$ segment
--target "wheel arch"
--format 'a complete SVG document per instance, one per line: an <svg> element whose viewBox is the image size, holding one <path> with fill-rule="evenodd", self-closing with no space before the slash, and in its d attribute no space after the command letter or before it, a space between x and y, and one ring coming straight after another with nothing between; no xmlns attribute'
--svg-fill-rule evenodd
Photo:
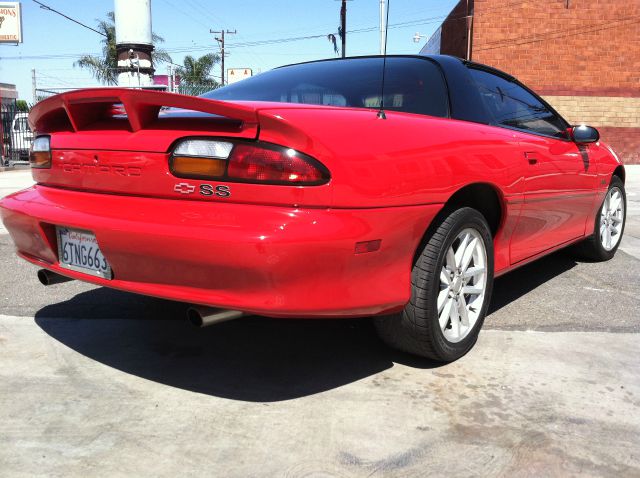
<svg viewBox="0 0 640 478"><path fill-rule="evenodd" d="M619 177L623 183L624 184L625 183L626 175L625 169L623 165L618 165L615 169L612 174L612 178L615 176Z"/></svg>
<svg viewBox="0 0 640 478"><path fill-rule="evenodd" d="M489 183L479 182L465 185L454 192L444 204L442 208L429 225L422 238L417 249L414 254L413 263L414 264L425 245L428 239L440 222L452 212L463 207L470 207L479 211L486 219L494 239L500 230L504 221L506 210L504 198L502 193L498 187Z"/></svg>

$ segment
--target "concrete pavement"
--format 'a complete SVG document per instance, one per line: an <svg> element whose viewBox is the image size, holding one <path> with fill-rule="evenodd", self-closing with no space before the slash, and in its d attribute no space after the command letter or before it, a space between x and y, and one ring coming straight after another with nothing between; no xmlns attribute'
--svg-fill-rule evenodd
<svg viewBox="0 0 640 478"><path fill-rule="evenodd" d="M155 476L200 475L234 477L259 476L579 476L637 476L640 471L640 348L636 334L556 333L484 331L476 348L459 362L441 367L387 351L377 340L365 321L338 323L234 322L200 331L180 321L33 319L2 316L1 376L0 473L5 476Z"/></svg>
<svg viewBox="0 0 640 478"><path fill-rule="evenodd" d="M593 264L576 261L569 252L560 252L496 280L491 312L476 347L464 359L444 366L390 351L378 341L369 320L291 321L249 318L201 330L193 328L183 320L184 305L71 282L45 289L36 282L35 268L14 258L8 235L0 235L0 476L148 476L384 476L640 476L640 350L638 311L640 307L640 261L634 240L640 240L640 167L630 167L627 181L629 212L626 235L617 256L609 263ZM30 176L21 173L6 181L0 172L0 188L20 178L26 187Z"/></svg>

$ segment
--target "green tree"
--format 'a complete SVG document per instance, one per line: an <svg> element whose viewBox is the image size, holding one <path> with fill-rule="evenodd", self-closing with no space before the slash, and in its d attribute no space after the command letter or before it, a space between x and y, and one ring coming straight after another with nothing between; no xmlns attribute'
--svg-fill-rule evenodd
<svg viewBox="0 0 640 478"><path fill-rule="evenodd" d="M102 57L88 55L84 55L77 60L73 65L81 68L90 70L95 79L104 84L111 85L117 84L118 71L117 66L116 36L115 29L115 17L114 12L108 12L106 20L100 20L96 19L97 23L96 29L100 31L105 35L101 41L102 45ZM171 56L164 50L155 48L152 54L152 58L154 66L164 62L171 62ZM164 38L153 33L152 40L154 45L164 42Z"/></svg>
<svg viewBox="0 0 640 478"><path fill-rule="evenodd" d="M16 100L16 107L17 111L24 112L29 112L30 108L26 100L25 100L20 99Z"/></svg>
<svg viewBox="0 0 640 478"><path fill-rule="evenodd" d="M218 82L211 77L211 72L213 68L220 60L220 55L211 53L204 55L197 59L189 55L185 56L182 66L176 68L176 73L180 76L181 84L189 86L202 86L211 89L218 87Z"/></svg>

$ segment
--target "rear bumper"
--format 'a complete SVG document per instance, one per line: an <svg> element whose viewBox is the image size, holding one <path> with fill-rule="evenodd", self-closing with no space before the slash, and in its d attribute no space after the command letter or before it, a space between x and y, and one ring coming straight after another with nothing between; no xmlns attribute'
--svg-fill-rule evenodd
<svg viewBox="0 0 640 478"><path fill-rule="evenodd" d="M372 209L307 209L214 202L186 201L96 194L35 186L0 200L0 214L21 256L32 263L67 276L104 286L168 299L233 309L274 317L321 317L374 315L397 311L409 300L411 262L422 235L441 206L430 205ZM55 224L93 231L114 272L114 280L106 280L67 270L58 266ZM382 239L381 247L377 252L354 254L355 242Z"/></svg>

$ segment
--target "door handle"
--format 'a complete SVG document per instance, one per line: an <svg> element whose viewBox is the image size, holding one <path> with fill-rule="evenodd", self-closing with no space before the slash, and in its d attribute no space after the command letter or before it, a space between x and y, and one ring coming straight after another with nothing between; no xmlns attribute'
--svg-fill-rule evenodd
<svg viewBox="0 0 640 478"><path fill-rule="evenodd" d="M534 165L537 164L538 160L535 153L531 152L525 152L524 155L530 165Z"/></svg>

